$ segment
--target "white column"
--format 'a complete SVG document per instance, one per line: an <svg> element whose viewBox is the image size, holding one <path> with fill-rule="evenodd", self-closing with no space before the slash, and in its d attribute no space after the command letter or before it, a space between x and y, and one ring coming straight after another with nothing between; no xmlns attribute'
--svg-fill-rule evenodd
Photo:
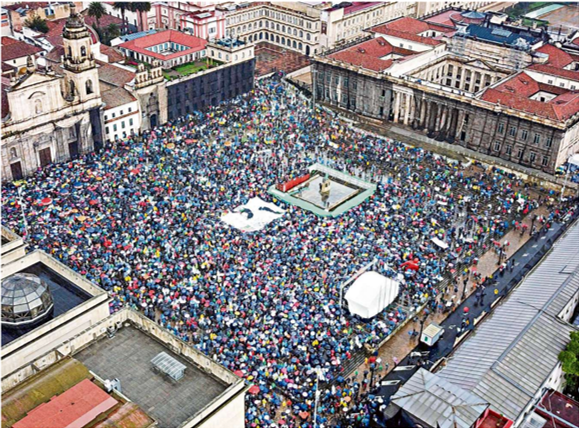
<svg viewBox="0 0 579 428"><path fill-rule="evenodd" d="M394 113L394 123L398 123L399 118L400 106L400 93L396 92L395 94Z"/></svg>
<svg viewBox="0 0 579 428"><path fill-rule="evenodd" d="M410 93L405 95L406 99L405 113L404 120L404 125L408 125L409 124L410 114L411 96Z"/></svg>

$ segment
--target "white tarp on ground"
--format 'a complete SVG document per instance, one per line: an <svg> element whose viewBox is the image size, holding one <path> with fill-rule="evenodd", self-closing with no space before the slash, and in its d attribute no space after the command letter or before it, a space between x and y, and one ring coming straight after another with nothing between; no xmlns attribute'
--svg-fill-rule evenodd
<svg viewBox="0 0 579 428"><path fill-rule="evenodd" d="M345 298L348 302L348 306L351 313L367 319L375 316L392 303L396 298L399 292L399 282L395 280L388 278L376 272L370 271L362 274L353 284L346 293Z"/></svg>
<svg viewBox="0 0 579 428"><path fill-rule="evenodd" d="M436 237L435 237L431 239L436 245L443 249L448 249L448 247L449 247L447 243L443 241Z"/></svg>
<svg viewBox="0 0 579 428"><path fill-rule="evenodd" d="M242 231L256 231L262 229L271 222L283 216L285 211L272 203L266 202L257 197L249 200L247 203L236 208L230 213L228 213L221 218L222 221Z"/></svg>

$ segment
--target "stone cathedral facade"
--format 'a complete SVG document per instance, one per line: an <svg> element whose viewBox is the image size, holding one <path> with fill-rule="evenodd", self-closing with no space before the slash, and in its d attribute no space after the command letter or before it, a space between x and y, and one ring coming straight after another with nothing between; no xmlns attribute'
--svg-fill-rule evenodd
<svg viewBox="0 0 579 428"><path fill-rule="evenodd" d="M73 8L64 28L63 36L64 56L61 65L52 67L37 68L34 60L29 57L27 71L24 75L12 78L10 82L2 82L2 143L1 147L3 180L18 180L51 163L65 161L91 151L103 144L102 111L103 105L100 93L98 70L91 50L92 38L80 14L76 13Z"/></svg>

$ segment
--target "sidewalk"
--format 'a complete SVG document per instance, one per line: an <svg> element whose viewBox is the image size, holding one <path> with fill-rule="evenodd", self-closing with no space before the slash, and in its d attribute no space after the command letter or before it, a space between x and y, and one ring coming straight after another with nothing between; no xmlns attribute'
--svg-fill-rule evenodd
<svg viewBox="0 0 579 428"><path fill-rule="evenodd" d="M413 375L419 367L408 355L411 351L427 353L429 362L423 366L430 369L433 364L448 356L459 342L466 337L468 332L474 329L479 319L485 314L492 312L494 302L508 293L519 281L521 276L528 273L528 264L544 253L543 244L554 239L562 225L557 223L548 230L546 235L541 234L535 239L529 240L526 234L525 244L519 245L518 251L510 250L509 255L515 257L515 266L513 271L508 270L496 277L497 283L487 288L483 305L479 306L475 305L476 297L473 293L451 313L443 317L439 314L428 319L425 326L434 320L445 328L444 334L432 348L418 342L417 339L410 341L406 334L406 346L402 344L399 351L407 354L403 356L398 354L399 362L398 369L394 369L391 363L391 369L386 377L380 383L379 395L387 402L392 395L399 389L401 385ZM469 318L471 325L463 331L459 331L465 307L469 307ZM496 268L497 255L487 253L485 256L493 256L495 263L487 263L487 266Z"/></svg>
<svg viewBox="0 0 579 428"><path fill-rule="evenodd" d="M409 333L413 330L420 331L420 323L411 321L399 331L379 349L378 354L384 368L383 372L376 373L375 378L379 378L394 369L394 357L401 363L418 344L418 338L411 339ZM479 260L476 269L483 277L491 276L498 269L498 255L490 249ZM511 242L506 252L508 259L528 242L530 237L528 231L522 237L520 232L513 229L502 239ZM448 301L452 296L459 309L461 307L458 301L462 296L464 290L462 277L458 277L458 292L454 293L452 285L445 297ZM424 327L433 322L440 324L458 310L452 312L442 313L437 311L431 314L424 323ZM544 207L540 207L528 214L523 221L527 226L529 231L533 215L546 215L548 210ZM363 364L357 368L357 382L363 382L363 372L371 370L368 364ZM471 296L474 302L474 282L472 278L467 282L467 301ZM490 299L491 290L486 291L486 300ZM390 365L386 371L386 363Z"/></svg>

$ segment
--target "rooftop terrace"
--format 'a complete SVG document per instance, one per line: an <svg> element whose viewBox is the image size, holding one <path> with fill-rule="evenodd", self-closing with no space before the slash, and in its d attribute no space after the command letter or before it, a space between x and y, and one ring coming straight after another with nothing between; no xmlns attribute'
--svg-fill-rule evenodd
<svg viewBox="0 0 579 428"><path fill-rule="evenodd" d="M158 421L160 427L168 428L177 427L199 412L227 389L228 385L193 365L184 357L170 352L167 347L148 335L132 326L125 326L116 332L115 337L101 339L75 355L76 359L80 361L99 377L103 379L119 378L123 394L142 408L145 412ZM154 371L151 360L161 352L165 352L186 366L185 375L180 381L174 381L163 375Z"/></svg>

